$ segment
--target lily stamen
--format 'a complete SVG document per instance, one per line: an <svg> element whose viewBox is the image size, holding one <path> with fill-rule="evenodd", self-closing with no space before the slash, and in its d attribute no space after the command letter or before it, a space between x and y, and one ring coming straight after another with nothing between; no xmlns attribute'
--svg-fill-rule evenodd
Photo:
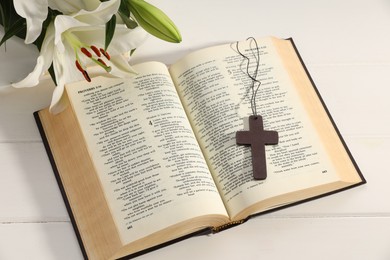
<svg viewBox="0 0 390 260"><path fill-rule="evenodd" d="M102 48L96 48L98 47L92 45L88 47L84 45L86 47L79 47L78 49L86 56L95 63L101 67L107 72L111 72L112 68L106 64L107 63L100 58L102 55L108 59L106 60L110 60L110 55ZM82 73L85 79L90 83L91 79L88 74L86 70L82 65L80 59L79 59L77 54L77 50L75 50L76 54L76 66L78 70ZM92 54L90 50L94 51L93 52ZM98 57L97 59L94 57Z"/></svg>
<svg viewBox="0 0 390 260"><path fill-rule="evenodd" d="M83 75L85 79L89 82L91 82L91 78L90 78L88 73L87 72L80 64L78 60L77 61L76 59L75 64L77 68Z"/></svg>
<svg viewBox="0 0 390 260"><path fill-rule="evenodd" d="M75 62L75 64L77 68L80 72L83 72L84 70L78 61L77 59Z"/></svg>
<svg viewBox="0 0 390 260"><path fill-rule="evenodd" d="M107 53L109 52L107 52L102 48L100 48L100 52L108 59L106 60L110 60L110 55Z"/></svg>
<svg viewBox="0 0 390 260"><path fill-rule="evenodd" d="M86 70L85 69L82 73L85 79L89 82L91 82L91 79L88 74Z"/></svg>
<svg viewBox="0 0 390 260"><path fill-rule="evenodd" d="M97 61L99 62L104 66L108 67L104 61L102 59L98 58Z"/></svg>
<svg viewBox="0 0 390 260"><path fill-rule="evenodd" d="M86 55L87 57L92 58L92 54L85 48L83 47L80 49L82 53Z"/></svg>
<svg viewBox="0 0 390 260"><path fill-rule="evenodd" d="M103 68L106 72L110 72L111 71L111 67L106 65L106 64L102 59L98 58L99 59L91 58L91 60L95 62L95 63Z"/></svg>
<svg viewBox="0 0 390 260"><path fill-rule="evenodd" d="M90 45L90 47L98 57L101 57L101 53L97 47L92 45L91 47Z"/></svg>

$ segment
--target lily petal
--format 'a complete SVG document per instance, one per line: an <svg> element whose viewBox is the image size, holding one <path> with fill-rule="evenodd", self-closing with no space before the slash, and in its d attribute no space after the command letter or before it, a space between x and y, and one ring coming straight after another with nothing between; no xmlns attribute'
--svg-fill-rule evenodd
<svg viewBox="0 0 390 260"><path fill-rule="evenodd" d="M27 30L25 40L25 44L29 44L35 41L41 33L43 21L47 18L48 12L48 0L35 0L33 4L29 1L21 0L14 0L14 6L17 13L21 16L26 19L27 25Z"/></svg>
<svg viewBox="0 0 390 260"><path fill-rule="evenodd" d="M61 86L63 87L58 86L54 89L52 99L51 104L49 108L50 113L55 114L57 114L63 111L67 106L65 95L63 95L64 89L64 85Z"/></svg>
<svg viewBox="0 0 390 260"><path fill-rule="evenodd" d="M112 57L110 61L113 66L112 65L112 69L110 73L111 74L117 77L126 78L134 77L137 73L129 64L126 58L122 55L118 55L113 57Z"/></svg>
<svg viewBox="0 0 390 260"><path fill-rule="evenodd" d="M121 26L118 24L112 41L108 49L112 55L123 53L127 51L132 50L137 48L145 42L149 35L143 28L139 26L134 29L129 30L125 25Z"/></svg>
<svg viewBox="0 0 390 260"><path fill-rule="evenodd" d="M64 15L58 15L55 19L54 23L55 29L56 27L54 38L54 43L56 46L60 51L60 52L64 52L65 48L63 42L63 36L62 38L63 33L71 28L80 28L85 27L85 30L88 30L89 25L81 22L74 18L70 16Z"/></svg>
<svg viewBox="0 0 390 260"><path fill-rule="evenodd" d="M64 48L62 42L62 33L72 28L77 28L88 27L83 29L77 29L80 30L94 30L94 26L105 26L106 22L119 10L120 0L112 0L110 1L102 2L97 8L91 11L87 11L83 9L71 16L67 15L58 15L55 20L56 35L55 36L55 44L62 52ZM103 36L100 41L106 38Z"/></svg>
<svg viewBox="0 0 390 260"><path fill-rule="evenodd" d="M73 61L71 55L67 52L62 52L56 51L54 54L53 65L56 76L57 81L57 85L54 90L53 93L51 104L49 109L51 113L56 114L62 111L66 108L65 97L63 94L64 90L65 84L73 82L82 80L83 78L81 75L73 65Z"/></svg>
<svg viewBox="0 0 390 260"><path fill-rule="evenodd" d="M54 28L53 24L50 24L47 29L46 33L46 37L45 37L41 47L41 51L39 56L38 56L36 65L32 72L28 76L22 80L16 83L11 84L16 88L31 87L38 85L40 77L44 72L48 70L51 64L53 59L54 45Z"/></svg>
<svg viewBox="0 0 390 260"><path fill-rule="evenodd" d="M119 23L116 27L115 33L108 49L111 56L115 56L136 48L145 42L149 35L142 27L138 27L134 29L129 29L124 25L119 25ZM90 45L95 45L104 46L105 32L104 27L99 27L91 28L93 27L83 28L72 28L72 32L83 42Z"/></svg>
<svg viewBox="0 0 390 260"><path fill-rule="evenodd" d="M49 6L51 8L59 11L62 13L67 15L75 13L82 9L90 10L94 10L95 9L99 6L100 2L100 0L48 0Z"/></svg>
<svg viewBox="0 0 390 260"><path fill-rule="evenodd" d="M109 1L103 2L95 9L91 11L88 11L84 9L82 9L77 13L73 15L74 18L82 22L87 23L91 25L103 25L110 20L113 14L117 13L118 10L120 5L120 0L111 0Z"/></svg>

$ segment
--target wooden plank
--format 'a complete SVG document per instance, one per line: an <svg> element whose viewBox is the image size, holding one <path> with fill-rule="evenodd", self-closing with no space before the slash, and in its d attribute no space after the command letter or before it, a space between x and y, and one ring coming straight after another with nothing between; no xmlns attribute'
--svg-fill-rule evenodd
<svg viewBox="0 0 390 260"><path fill-rule="evenodd" d="M0 259L13 259L17 260L28 259L33 259L48 260L52 259L61 260L66 260L70 259L74 260L83 259L76 237L74 234L72 226L69 222L57 223L16 223L0 224Z"/></svg>
<svg viewBox="0 0 390 260"><path fill-rule="evenodd" d="M13 37L6 42L6 44L1 46L0 51L0 71L8 73L2 73L0 79L0 89L4 86L8 85L12 82L18 81L29 74L33 69L36 63L36 59L39 53L35 45L26 45L22 39L15 37ZM1 25L0 37L3 37L4 33Z"/></svg>
<svg viewBox="0 0 390 260"><path fill-rule="evenodd" d="M150 59L157 59L167 64L171 64L187 52L210 45L246 39L250 36L258 37L272 35L282 38L293 37L304 58L307 63L325 64L344 63L363 63L370 62L381 63L390 61L390 52L386 51L390 45L390 38L386 33L390 24L389 7L386 1L347 0L343 1L309 1L305 0L291 1L276 1L258 2L251 0L225 2L201 0L183 3L179 1L167 1L162 4L159 0L151 0L158 6L162 6L164 11L173 15L175 23L180 27L183 38L183 42L178 45L173 45L151 37L138 49L133 59L136 63L145 59L144 53ZM189 15L188 10L201 10L199 15L197 11Z"/></svg>
<svg viewBox="0 0 390 260"><path fill-rule="evenodd" d="M41 141L33 116L33 112L48 106L50 102L54 85L49 78L46 77L38 87L17 89L10 86L0 89L0 142Z"/></svg>
<svg viewBox="0 0 390 260"><path fill-rule="evenodd" d="M390 216L386 217L358 218L351 217L347 218L274 218L262 217L253 219L244 224L217 234L208 236L195 237L136 258L142 260L165 259L223 259L227 260L244 259L300 259L304 260L319 259L345 259L364 260L368 259L387 260L390 256ZM13 223L9 224L0 224L0 259L71 259L75 260L82 259L81 254L69 223Z"/></svg>
<svg viewBox="0 0 390 260"><path fill-rule="evenodd" d="M1 167L0 174L0 203L1 207L0 214L0 222L10 222L15 221L19 222L32 221L45 221L54 220L59 221L69 220L60 192L42 143L0 143L0 163Z"/></svg>
<svg viewBox="0 0 390 260"><path fill-rule="evenodd" d="M373 136L390 136L390 117L387 115L390 110L390 87L390 77L383 77L383 75L387 75L390 65L322 65L310 66L309 70L327 106L339 129L344 136L356 135Z"/></svg>
<svg viewBox="0 0 390 260"><path fill-rule="evenodd" d="M387 75L390 67L390 38L387 33L390 22L388 1L349 0L345 1L271 1L267 2L243 1L228 2L200 0L196 1L169 1L149 0L172 17L182 33L184 41L179 45L166 43L152 37L135 52L132 62L136 63L148 60L157 60L170 64L194 49L242 39L252 36L274 35L280 37L293 37L325 101L368 181L365 186L275 213L256 218L243 225L213 236L194 238L143 256L136 259L273 259L369 259L384 260L390 259L390 228L389 203L385 203L389 195L389 176L387 166L389 151L390 119L388 115L390 103L390 79ZM82 259L73 231L67 217L63 204L32 117L32 112L49 104L51 99L51 91L39 88L18 90L0 90L0 259ZM37 52L33 53L21 41L13 39L7 43L7 53L0 47L0 86L27 75L34 65ZM42 221L56 221L49 223L21 223ZM190 15L186 10L195 10Z"/></svg>

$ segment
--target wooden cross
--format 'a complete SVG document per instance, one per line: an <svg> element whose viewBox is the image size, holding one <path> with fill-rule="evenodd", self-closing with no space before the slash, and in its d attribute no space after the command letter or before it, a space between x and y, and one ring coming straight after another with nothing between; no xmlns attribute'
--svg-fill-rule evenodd
<svg viewBox="0 0 390 260"><path fill-rule="evenodd" d="M251 145L252 159L253 175L255 180L262 180L266 179L267 175L266 164L265 145L276 144L278 143L278 132L274 131L265 131L263 128L263 121L261 116L257 115L258 116L249 116L249 131L240 131L236 132L236 143L240 145Z"/></svg>

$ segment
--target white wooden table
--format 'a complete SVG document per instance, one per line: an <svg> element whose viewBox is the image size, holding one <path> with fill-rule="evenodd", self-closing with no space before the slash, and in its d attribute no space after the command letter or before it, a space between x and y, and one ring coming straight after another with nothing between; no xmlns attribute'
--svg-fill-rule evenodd
<svg viewBox="0 0 390 260"><path fill-rule="evenodd" d="M272 35L283 38L293 38L317 86L358 164L369 182L364 186L305 204L255 218L245 224L215 235L193 238L142 256L137 259L355 259L370 259L381 260L390 259L390 171L388 166L390 159L390 2L384 0L270 1L248 0L233 1L221 0L202 0L190 1L176 0L164 1L152 0L155 4L165 11L175 22L181 30L183 41L180 45L166 43L151 37L136 53L132 63L150 60L157 60L169 64L191 51L205 46L245 39L250 36L263 36ZM51 98L51 90L47 88L15 89L4 87L0 90L0 259L83 259L32 115L34 111L48 105ZM7 53L2 46L0 53L0 86L5 86L22 77L32 70L37 54L34 48L29 48L18 39L11 39L7 45Z"/></svg>

